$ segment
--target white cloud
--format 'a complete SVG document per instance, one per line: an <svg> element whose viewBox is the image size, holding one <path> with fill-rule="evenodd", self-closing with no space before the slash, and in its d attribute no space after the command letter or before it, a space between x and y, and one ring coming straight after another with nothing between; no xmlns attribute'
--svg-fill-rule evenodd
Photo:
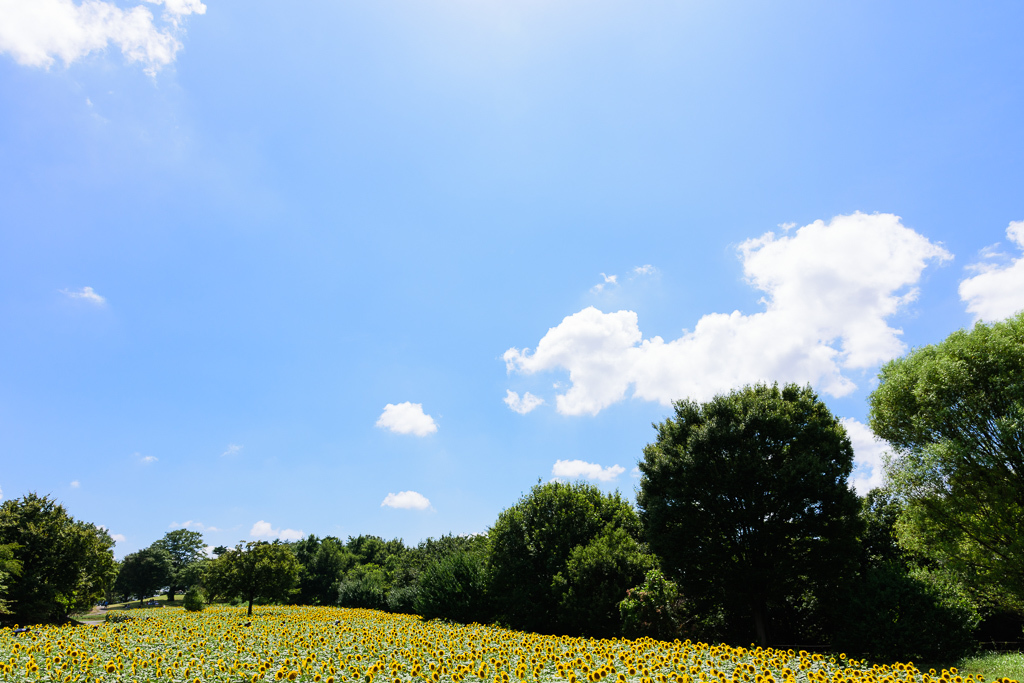
<svg viewBox="0 0 1024 683"><path fill-rule="evenodd" d="M591 293L599 293L609 284L613 285L617 284L617 275L607 275L602 272L601 275L604 283L600 283L591 288Z"/></svg>
<svg viewBox="0 0 1024 683"><path fill-rule="evenodd" d="M411 434L422 437L436 432L438 428L432 417L423 412L422 404L407 402L397 404L386 404L383 412L377 421L375 426L387 429L393 432L403 434Z"/></svg>
<svg viewBox="0 0 1024 683"><path fill-rule="evenodd" d="M287 529L273 529L271 523L262 520L258 520L252 527L249 534L251 538L261 539L298 540L302 538L304 534L301 530Z"/></svg>
<svg viewBox="0 0 1024 683"><path fill-rule="evenodd" d="M161 68L173 62L182 45L177 38L183 17L192 14L205 14L206 6L198 0L147 0L150 4L165 5L161 18L171 26L158 27L150 10L141 5L124 10L112 2L103 0L84 0L77 5L71 0L0 0L0 53L9 53L20 65L49 68L57 58L68 65L92 52L102 51L112 44L118 47L127 61L142 63L146 72L152 75Z"/></svg>
<svg viewBox="0 0 1024 683"><path fill-rule="evenodd" d="M221 457L226 457L233 456L239 454L243 447L243 446L235 444L229 444L227 448L221 455Z"/></svg>
<svg viewBox="0 0 1024 683"><path fill-rule="evenodd" d="M633 270L634 276L639 276L652 275L657 273L659 271L654 266L649 264L644 265L635 267Z"/></svg>
<svg viewBox="0 0 1024 683"><path fill-rule="evenodd" d="M94 291L92 287L86 286L77 291L72 291L65 289L60 291L71 298L78 299L82 299L96 305L101 306L106 303L106 299Z"/></svg>
<svg viewBox="0 0 1024 683"><path fill-rule="evenodd" d="M702 401L739 386L759 381L808 383L832 396L845 396L856 388L843 370L870 368L905 351L900 330L890 327L885 320L918 296L915 286L928 262L952 259L946 250L901 224L897 215L856 213L806 225L794 233L778 237L773 232L742 243L738 249L747 281L763 293L764 311L748 315L739 312L705 314L691 331L668 343L659 336L644 340L634 311L604 313L591 306L568 317L547 332L534 350L511 348L503 356L508 370L529 374L560 369L569 371L570 388L555 398L558 412L569 415L594 414L625 398L630 387L634 397L667 404L676 399L689 398Z"/></svg>
<svg viewBox="0 0 1024 683"><path fill-rule="evenodd" d="M126 537L122 534L111 534L111 539L115 541L115 543L122 543L126 541Z"/></svg>
<svg viewBox="0 0 1024 683"><path fill-rule="evenodd" d="M962 280L959 287L960 298L967 304L967 311L975 315L975 320L997 321L1011 316L1024 308L1024 255L1004 267L988 264L975 265L974 270L980 272L975 276ZM1015 221L1010 223L1006 231L1007 237L1024 251L1024 221ZM996 256L991 249L981 255L988 257Z"/></svg>
<svg viewBox="0 0 1024 683"><path fill-rule="evenodd" d="M188 520L182 523L172 522L169 526L169 528L174 529L182 528L202 532L218 532L222 530L214 526L207 526L200 522L192 520Z"/></svg>
<svg viewBox="0 0 1024 683"><path fill-rule="evenodd" d="M207 545L202 548L204 553L207 558L212 559L216 558L216 554L214 552L215 546L211 545Z"/></svg>
<svg viewBox="0 0 1024 683"><path fill-rule="evenodd" d="M397 493L389 493L381 503L381 507L388 507L400 509L408 509L425 510L431 507L430 501L420 493L413 491L404 491Z"/></svg>
<svg viewBox="0 0 1024 683"><path fill-rule="evenodd" d="M517 392L511 390L507 390L507 394L503 401L513 411L520 414L527 414L544 403L543 399L536 396L527 391L521 398Z"/></svg>
<svg viewBox="0 0 1024 683"><path fill-rule="evenodd" d="M862 423L852 418L841 418L841 422L845 428L853 446L855 467L851 480L858 494L863 495L874 488L884 485L883 455L889 450L888 444L875 436L868 425Z"/></svg>
<svg viewBox="0 0 1024 683"><path fill-rule="evenodd" d="M561 478L583 478L605 482L610 482L625 472L625 468L616 464L610 467L606 467L580 460L557 460L552 469L552 475Z"/></svg>
<svg viewBox="0 0 1024 683"><path fill-rule="evenodd" d="M0 489L0 500L3 500L3 491L1 486Z"/></svg>
<svg viewBox="0 0 1024 683"><path fill-rule="evenodd" d="M138 453L134 454L141 459L139 461L145 464L150 464L158 461L157 457L152 455L142 456Z"/></svg>
<svg viewBox="0 0 1024 683"><path fill-rule="evenodd" d="M79 488L81 483L77 480L73 480L75 481L70 482L70 487L73 488Z"/></svg>

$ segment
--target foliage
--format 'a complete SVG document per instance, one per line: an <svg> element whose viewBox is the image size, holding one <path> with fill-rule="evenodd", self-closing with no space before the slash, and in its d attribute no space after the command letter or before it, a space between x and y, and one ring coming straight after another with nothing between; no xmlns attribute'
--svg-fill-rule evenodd
<svg viewBox="0 0 1024 683"><path fill-rule="evenodd" d="M237 545L219 558L218 562L223 561L223 577L227 593L237 596L248 602L248 615L252 614L253 601L257 599L286 601L293 587L298 582L299 564L294 554L288 546L276 541L270 543L263 541L255 541Z"/></svg>
<svg viewBox="0 0 1024 683"><path fill-rule="evenodd" d="M20 563L20 574L8 577L7 599L13 618L22 623L65 620L69 613L87 608L102 594L102 589L116 570L112 552L114 542L106 531L94 525L76 520L52 498L31 493L21 498L5 501L0 507L0 546L14 544L12 562Z"/></svg>
<svg viewBox="0 0 1024 683"><path fill-rule="evenodd" d="M200 615L176 610L153 610L130 621L93 629L41 627L26 635L0 637L0 675L5 680L119 682L138 680L207 683L230 681L337 683L408 681L474 683L529 681L533 683L613 683L680 683L723 680L810 683L853 680L862 683L925 683L929 681L955 682L956 670L928 673L908 664L867 666L864 662L790 650L754 649L690 642L600 640L554 637L483 626L465 626L373 611L323 607L275 607L257 607L248 619L242 609L214 607Z"/></svg>
<svg viewBox="0 0 1024 683"><path fill-rule="evenodd" d="M643 584L628 590L626 596L619 604L623 636L630 638L649 637L661 640L672 640L684 634L684 625L685 619L682 599L675 583L667 579L661 571L655 568L648 571Z"/></svg>
<svg viewBox="0 0 1024 683"><path fill-rule="evenodd" d="M386 575L383 569L374 564L366 564L356 566L347 572L338 589L338 605L345 607L351 607L375 609L387 609L387 602L388 588Z"/></svg>
<svg viewBox="0 0 1024 683"><path fill-rule="evenodd" d="M864 575L853 587L833 643L836 648L863 654L876 659L893 660L936 661L942 659L957 659L973 652L976 646L974 630L979 620L978 614L969 600L952 585L943 583L921 571L911 572L898 563L887 563L868 568Z"/></svg>
<svg viewBox="0 0 1024 683"><path fill-rule="evenodd" d="M191 585L190 580L195 580L194 572L190 573L189 568L204 559L204 541L200 532L183 529L178 529L167 533L164 537L157 541L152 545L166 551L171 556L171 573L168 579L168 601L173 601L177 590L187 590Z"/></svg>
<svg viewBox="0 0 1024 683"><path fill-rule="evenodd" d="M123 560L114 587L116 591L129 596L135 596L140 602L151 596L161 587L167 584L173 572L173 562L170 553L155 544L149 547L126 556Z"/></svg>
<svg viewBox="0 0 1024 683"><path fill-rule="evenodd" d="M356 557L338 538L326 537L321 540L312 535L291 545L301 566L297 593L295 599L296 604L317 605L336 604L340 579L354 564Z"/></svg>
<svg viewBox="0 0 1024 683"><path fill-rule="evenodd" d="M551 482L537 485L514 506L503 511L489 533L490 590L499 618L512 627L539 632L551 632L563 628L557 612L561 597L566 593L568 585L555 585L555 576L564 571L574 549L587 545L609 526L622 529L637 541L642 530L634 508L617 493L605 495L597 487L583 483L568 484ZM610 609L621 599L622 595L615 597Z"/></svg>
<svg viewBox="0 0 1024 683"><path fill-rule="evenodd" d="M110 623L119 623L130 622L134 620L133 616L129 614L120 612L109 612L104 616L104 621Z"/></svg>
<svg viewBox="0 0 1024 683"><path fill-rule="evenodd" d="M894 492L906 503L896 528L901 545L959 573L977 593L1005 606L1024 611L1024 516L1020 513L1024 494L1024 312L1003 322L958 331L939 344L922 347L883 366L878 387L870 395L870 425L876 434L890 443L896 455L888 460L886 470Z"/></svg>
<svg viewBox="0 0 1024 683"><path fill-rule="evenodd" d="M197 586L192 586L185 595L183 603L183 606L186 611L193 612L201 612L205 607L204 596L202 590Z"/></svg>
<svg viewBox="0 0 1024 683"><path fill-rule="evenodd" d="M657 565L656 559L624 529L610 524L585 545L579 545L572 549L563 570L554 576L553 585L559 598L559 621L562 631L571 635L584 634L595 637L615 637L621 630L620 602L631 587L639 583L648 571Z"/></svg>
<svg viewBox="0 0 1024 683"><path fill-rule="evenodd" d="M831 612L828 600L856 568L859 500L846 483L853 465L853 450L844 428L809 387L753 385L713 398L710 402L678 401L674 417L657 426L658 440L644 449L639 505L651 548L698 614L724 613L729 637L744 641L752 636L763 645L775 638L808 637L805 618Z"/></svg>
<svg viewBox="0 0 1024 683"><path fill-rule="evenodd" d="M462 623L485 622L490 615L487 603L485 556L480 550L454 550L435 559L420 576L415 607L417 613L428 619L443 618Z"/></svg>
<svg viewBox="0 0 1024 683"><path fill-rule="evenodd" d="M21 573L21 562L15 559L14 553L17 548L17 544L11 543L12 544L0 545L0 615L10 613L9 604L5 598L7 593L7 584L8 577L17 576Z"/></svg>

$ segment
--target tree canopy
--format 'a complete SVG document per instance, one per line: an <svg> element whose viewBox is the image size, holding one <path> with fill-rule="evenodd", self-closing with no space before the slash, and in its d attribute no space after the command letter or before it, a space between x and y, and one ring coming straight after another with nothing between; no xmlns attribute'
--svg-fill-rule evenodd
<svg viewBox="0 0 1024 683"><path fill-rule="evenodd" d="M844 428L809 387L753 385L714 398L708 402L680 401L675 404L675 416L657 426L657 440L645 448L638 502L650 545L670 578L677 582L686 600L704 614L723 613L726 624L750 626L727 635L735 638L754 637L764 645L785 628L793 634L796 604L823 600L856 565L859 500L847 483L853 462L853 450Z"/></svg>
<svg viewBox="0 0 1024 683"><path fill-rule="evenodd" d="M204 543L202 533L185 529L178 529L167 533L164 537L154 542L153 546L165 550L171 558L171 572L168 578L168 600L173 601L177 590L189 588L190 578L194 573L189 571L190 566L204 559Z"/></svg>
<svg viewBox="0 0 1024 683"><path fill-rule="evenodd" d="M240 544L220 557L217 562L222 562L228 592L248 601L248 613L251 617L253 601L260 598L271 600L285 601L298 580L300 565L293 552L289 547L276 541L272 543L259 541Z"/></svg>
<svg viewBox="0 0 1024 683"><path fill-rule="evenodd" d="M604 495L597 487L588 484L551 482L537 485L514 506L503 511L489 533L490 582L496 609L501 619L512 627L539 632L551 632L576 626L562 623L559 609L563 596L571 590L571 582L556 584L555 577L566 570L571 556L577 548L586 547L607 529L620 529L635 541L641 537L640 522L632 506L617 493ZM577 573L591 581L598 581L588 564L590 558L577 552ZM618 602L636 581L623 586L610 609L615 611ZM631 549L617 537L613 542L631 553Z"/></svg>
<svg viewBox="0 0 1024 683"><path fill-rule="evenodd" d="M149 547L128 555L122 560L115 584L115 590L126 595L134 596L141 602L152 595L160 588L167 585L173 574L173 560L171 554L162 547L154 544Z"/></svg>
<svg viewBox="0 0 1024 683"><path fill-rule="evenodd" d="M32 623L64 620L69 613L90 606L102 593L103 586L110 581L116 570L112 552L114 542L106 531L94 525L76 520L52 498L30 493L21 498L5 501L0 507L0 546L10 546L12 551L8 567L18 567L18 574L8 576L7 598L12 616L21 623Z"/></svg>
<svg viewBox="0 0 1024 683"><path fill-rule="evenodd" d="M1005 321L956 332L939 344L922 347L882 367L878 385L870 397L870 425L876 434L890 443L895 453L886 466L891 488L905 503L896 528L901 545L955 570L984 598L1024 611L1024 461L1024 312Z"/></svg>

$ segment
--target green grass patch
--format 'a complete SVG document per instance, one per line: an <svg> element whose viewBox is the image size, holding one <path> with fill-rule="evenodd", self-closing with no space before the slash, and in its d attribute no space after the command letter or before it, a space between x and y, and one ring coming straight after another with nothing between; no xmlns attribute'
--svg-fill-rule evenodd
<svg viewBox="0 0 1024 683"><path fill-rule="evenodd" d="M1006 677L1020 681L1024 681L1024 653L1017 652L1013 653L989 653L963 659L957 664L961 674L982 674L987 681L995 678Z"/></svg>

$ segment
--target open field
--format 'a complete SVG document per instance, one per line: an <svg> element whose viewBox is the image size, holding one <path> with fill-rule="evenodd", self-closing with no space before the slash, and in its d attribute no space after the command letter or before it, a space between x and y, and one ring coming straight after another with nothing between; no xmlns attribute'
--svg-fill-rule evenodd
<svg viewBox="0 0 1024 683"><path fill-rule="evenodd" d="M5 679L50 682L160 681L190 683L245 681L312 681L316 683L463 683L567 682L692 683L719 681L730 683L966 683L972 680L993 680L993 675L960 676L956 670L920 672L910 664L874 665L799 652L648 640L598 640L536 635L486 626L424 622L418 617L339 608L295 607L256 607L250 620L241 608L215 607L198 614L174 610L138 611L130 621L83 626L43 627L19 635L8 629L0 631L0 671Z"/></svg>

